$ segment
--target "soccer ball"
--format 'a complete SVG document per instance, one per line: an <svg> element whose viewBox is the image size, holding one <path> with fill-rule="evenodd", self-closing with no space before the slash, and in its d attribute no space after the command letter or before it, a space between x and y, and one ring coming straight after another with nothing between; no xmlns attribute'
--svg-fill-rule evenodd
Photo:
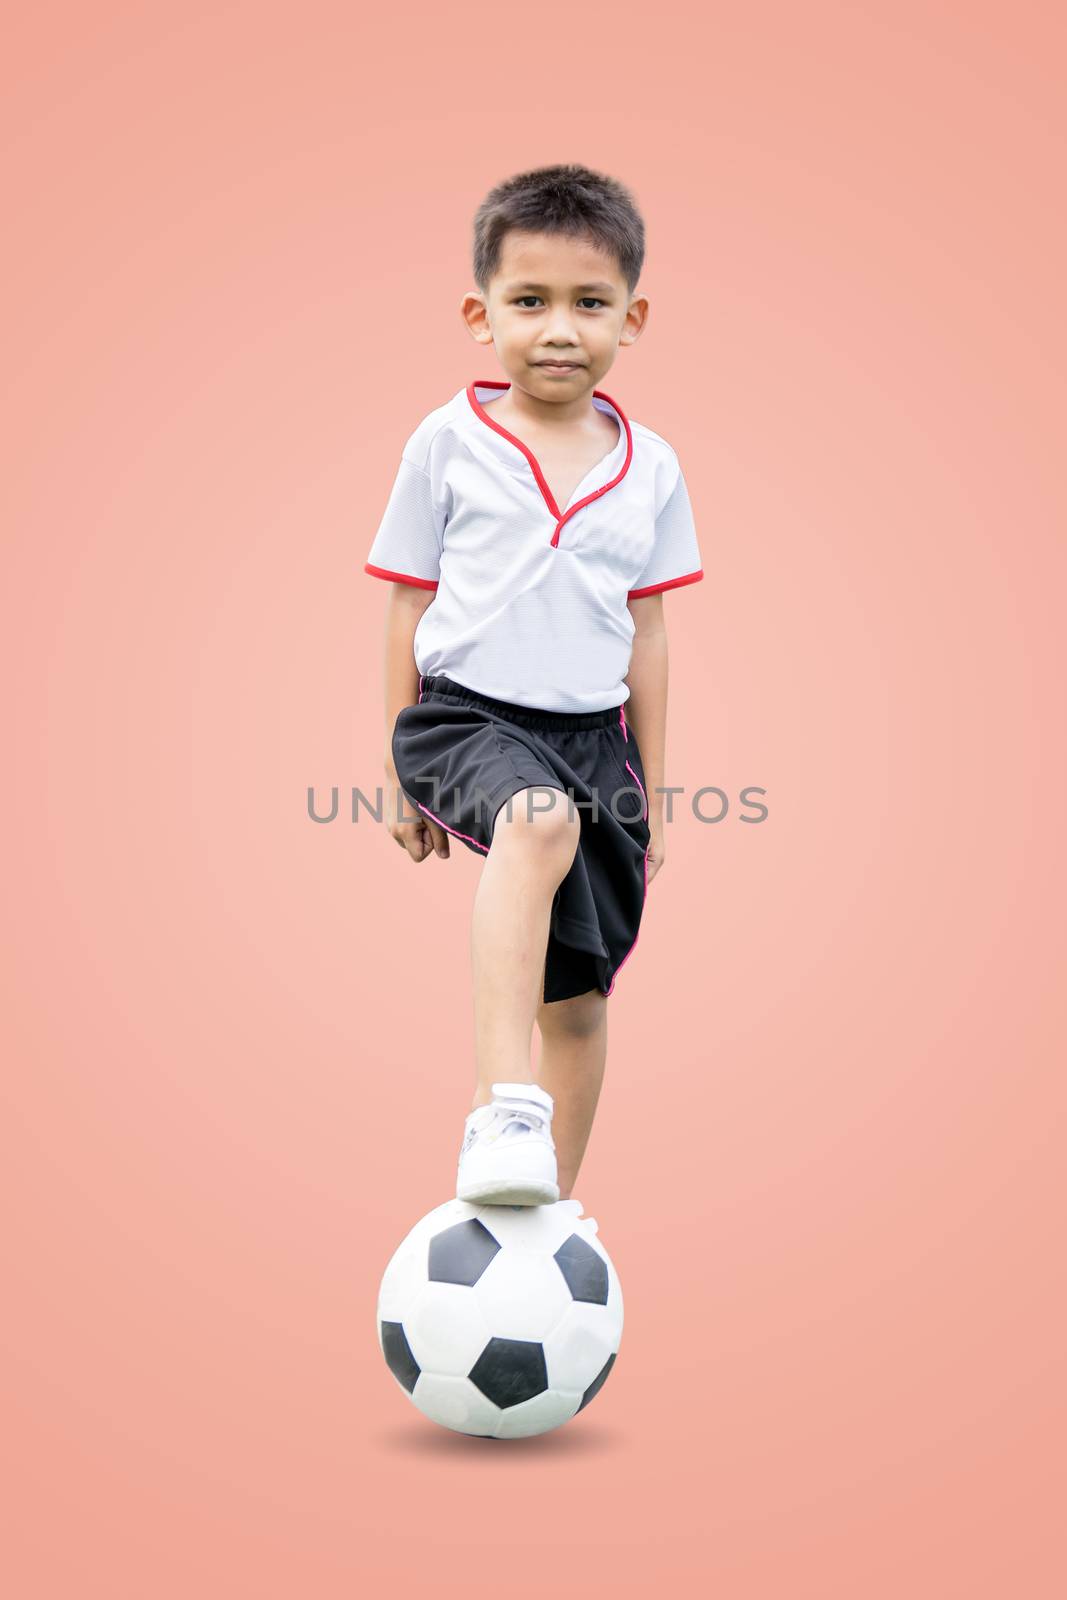
<svg viewBox="0 0 1067 1600"><path fill-rule="evenodd" d="M575 1199L534 1206L475 1205L452 1198L423 1217L401 1243L385 1269L376 1310L379 1342L391 1373L416 1406L430 1419L458 1432L500 1439L536 1435L562 1424L586 1406L601 1389L615 1361L623 1325L622 1291L614 1266L596 1235L597 1221L581 1217L582 1204Z"/></svg>

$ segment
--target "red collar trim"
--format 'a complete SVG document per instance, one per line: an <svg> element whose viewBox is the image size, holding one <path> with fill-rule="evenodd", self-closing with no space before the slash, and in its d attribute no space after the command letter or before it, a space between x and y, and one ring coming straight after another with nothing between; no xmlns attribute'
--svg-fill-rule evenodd
<svg viewBox="0 0 1067 1600"><path fill-rule="evenodd" d="M603 391L593 390L593 397L606 401L611 406L623 425L627 448L622 467L615 477L570 507L565 514L561 513L533 452L519 439L490 416L477 397L476 388L488 388L506 390L512 386L509 380L486 380L467 384L466 393L472 409L483 422L521 451L527 459L545 502L556 521L556 526L551 543L558 546L560 529L581 508L602 496L621 481L629 469L633 455L633 439L629 422L619 405Z"/></svg>

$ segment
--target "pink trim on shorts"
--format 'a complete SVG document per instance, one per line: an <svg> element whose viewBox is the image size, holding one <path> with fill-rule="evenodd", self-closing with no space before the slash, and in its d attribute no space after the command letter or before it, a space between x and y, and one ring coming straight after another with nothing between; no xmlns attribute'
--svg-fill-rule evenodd
<svg viewBox="0 0 1067 1600"><path fill-rule="evenodd" d="M616 968L608 990L604 992L605 998L610 997L614 990L618 975L635 948L640 936L639 931L633 943ZM647 900L648 882L648 851L652 840L645 849L643 863L644 882L643 887L642 912L642 920L644 913L644 907Z"/></svg>
<svg viewBox="0 0 1067 1600"><path fill-rule="evenodd" d="M626 767L631 773L642 795L645 807L643 819L647 821L649 813L648 807L647 797L639 778L627 759L625 763Z"/></svg>
<svg viewBox="0 0 1067 1600"><path fill-rule="evenodd" d="M633 943L615 969L609 989L603 993L607 999L613 992L618 975L635 948L640 936L639 931ZM644 905L647 900L648 882L648 852L651 842L651 838L644 852L643 865L644 881L642 907L642 920L644 913ZM649 814L647 796L633 768L628 760L624 763L636 782L644 801L644 821L648 819ZM619 707L620 715L620 725L624 738L628 742L628 733L623 702Z"/></svg>
<svg viewBox="0 0 1067 1600"><path fill-rule="evenodd" d="M485 853L489 854L489 847L484 846L476 839L450 827L421 803L415 800L415 804L447 832L470 842Z"/></svg>

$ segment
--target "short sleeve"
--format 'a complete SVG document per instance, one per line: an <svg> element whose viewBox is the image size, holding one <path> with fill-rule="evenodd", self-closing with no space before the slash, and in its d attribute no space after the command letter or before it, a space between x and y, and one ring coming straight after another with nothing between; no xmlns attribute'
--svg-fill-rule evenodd
<svg viewBox="0 0 1067 1600"><path fill-rule="evenodd" d="M641 574L627 596L627 600L698 581L704 576L691 505L684 476L679 465L675 483L655 520L655 537L652 552Z"/></svg>
<svg viewBox="0 0 1067 1600"><path fill-rule="evenodd" d="M372 576L431 589L438 587L445 518L435 504L432 481L428 473L404 454L401 459L386 507L363 569Z"/></svg>

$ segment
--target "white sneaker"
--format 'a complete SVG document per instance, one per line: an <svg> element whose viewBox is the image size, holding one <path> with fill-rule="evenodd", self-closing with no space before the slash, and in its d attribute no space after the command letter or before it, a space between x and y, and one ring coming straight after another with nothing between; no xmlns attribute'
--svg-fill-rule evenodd
<svg viewBox="0 0 1067 1600"><path fill-rule="evenodd" d="M536 1205L556 1202L559 1198L556 1152L550 1126L554 1107L553 1097L538 1085L523 1083L493 1083L493 1101L468 1113L457 1173L456 1198L472 1203L511 1205Z"/></svg>

